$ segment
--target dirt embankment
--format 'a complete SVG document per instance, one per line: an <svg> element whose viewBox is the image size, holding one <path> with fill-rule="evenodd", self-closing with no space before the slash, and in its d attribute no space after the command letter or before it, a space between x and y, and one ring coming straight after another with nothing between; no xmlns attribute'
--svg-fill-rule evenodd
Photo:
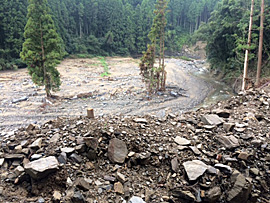
<svg viewBox="0 0 270 203"><path fill-rule="evenodd" d="M104 70L98 58L92 59L66 59L58 66L61 76L62 81L61 90L55 93L59 98L48 101L45 97L45 90L34 85L25 68L17 71L9 71L1 72L0 81L0 89L1 93L0 104L0 129L2 133L12 131L19 127L28 125L30 123L36 123L40 124L48 120L53 119L59 116L73 116L86 115L86 108L94 108L96 115L113 114L127 114L132 115L155 114L162 116L169 112L176 112L180 113L193 108L202 102L213 89L214 84L209 83L209 81L193 75L193 73L203 71L203 66L200 61L191 62L175 59L166 59L166 69L168 73L167 86L167 91L158 93L156 96L149 97L146 93L144 85L141 81L138 65L139 61L131 58L106 58L111 74L107 77L100 77Z"/></svg>

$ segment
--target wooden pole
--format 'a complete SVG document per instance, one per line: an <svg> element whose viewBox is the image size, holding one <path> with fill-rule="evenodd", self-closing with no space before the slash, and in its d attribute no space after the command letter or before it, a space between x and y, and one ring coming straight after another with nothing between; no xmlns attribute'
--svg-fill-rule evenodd
<svg viewBox="0 0 270 203"><path fill-rule="evenodd" d="M245 52L245 56L244 69L243 80L242 87L242 91L244 91L246 87L247 75L248 66L249 58L248 60L249 51L251 44L251 40L252 28L253 20L254 4L254 0L251 0L251 4L250 19L249 27L248 40L248 47Z"/></svg>
<svg viewBox="0 0 270 203"><path fill-rule="evenodd" d="M260 31L259 46L258 57L257 72L256 81L255 85L258 86L260 85L261 67L262 65L262 58L263 42L263 38L264 24L263 26L264 20L264 0L261 0L261 12L260 27Z"/></svg>

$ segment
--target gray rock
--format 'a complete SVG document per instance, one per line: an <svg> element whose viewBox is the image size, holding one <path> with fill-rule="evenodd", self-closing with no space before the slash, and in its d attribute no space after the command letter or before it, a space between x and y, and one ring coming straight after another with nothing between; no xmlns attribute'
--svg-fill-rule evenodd
<svg viewBox="0 0 270 203"><path fill-rule="evenodd" d="M58 134L53 135L49 141L51 143L55 144L59 141L60 137L60 134L56 133Z"/></svg>
<svg viewBox="0 0 270 203"><path fill-rule="evenodd" d="M232 172L232 170L230 166L222 164L215 164L215 168L217 168L226 173L227 173L231 174Z"/></svg>
<svg viewBox="0 0 270 203"><path fill-rule="evenodd" d="M239 174L236 179L236 181L232 189L228 192L228 196L227 201L231 203L247 202L248 199L251 192L252 186L250 182L246 181L246 178L241 174Z"/></svg>
<svg viewBox="0 0 270 203"><path fill-rule="evenodd" d="M82 161L82 160L81 156L77 155L79 154L73 153L70 157L71 160L77 163L81 163Z"/></svg>
<svg viewBox="0 0 270 203"><path fill-rule="evenodd" d="M65 147L66 148L61 148L61 152L63 152L67 154L70 154L74 152L75 150L75 148Z"/></svg>
<svg viewBox="0 0 270 203"><path fill-rule="evenodd" d="M77 193L76 191L71 199L72 203L85 203L85 198L78 190Z"/></svg>
<svg viewBox="0 0 270 203"><path fill-rule="evenodd" d="M15 168L14 173L15 173L17 177L23 173L24 172L24 168L21 166L19 166Z"/></svg>
<svg viewBox="0 0 270 203"><path fill-rule="evenodd" d="M202 122L206 125L219 125L225 122L224 121L224 120L217 115L215 114L209 114L207 115L203 115L201 118Z"/></svg>
<svg viewBox="0 0 270 203"><path fill-rule="evenodd" d="M175 158L171 160L171 165L172 169L174 172L178 172L179 168L179 165L177 157L175 157Z"/></svg>
<svg viewBox="0 0 270 203"><path fill-rule="evenodd" d="M233 136L234 135L227 136L217 135L217 137L218 141L222 144L228 149L233 149L240 146L239 143L238 139Z"/></svg>
<svg viewBox="0 0 270 203"><path fill-rule="evenodd" d="M128 202L129 203L146 203L143 199L137 196L133 196Z"/></svg>
<svg viewBox="0 0 270 203"><path fill-rule="evenodd" d="M38 203L45 203L45 199L41 197L41 198L38 199Z"/></svg>
<svg viewBox="0 0 270 203"><path fill-rule="evenodd" d="M42 138L39 138L33 142L29 147L33 149L40 149L42 144Z"/></svg>
<svg viewBox="0 0 270 203"><path fill-rule="evenodd" d="M226 132L228 132L232 131L235 125L234 123L223 123L223 127Z"/></svg>
<svg viewBox="0 0 270 203"><path fill-rule="evenodd" d="M116 138L115 138L111 140L110 141L108 148L108 157L111 162L116 163L124 163L126 157L128 153L127 147L125 143L125 142L122 141Z"/></svg>
<svg viewBox="0 0 270 203"><path fill-rule="evenodd" d="M196 197L189 191L185 191L181 189L174 189L172 192L173 196L177 197L177 198L182 200L184 202L196 202Z"/></svg>
<svg viewBox="0 0 270 203"><path fill-rule="evenodd" d="M5 154L4 158L7 159L23 159L24 157L24 155L22 154Z"/></svg>
<svg viewBox="0 0 270 203"><path fill-rule="evenodd" d="M190 141L186 139L179 136L177 136L174 140L177 144L182 145L189 145L190 143Z"/></svg>
<svg viewBox="0 0 270 203"><path fill-rule="evenodd" d="M61 153L58 157L57 160L58 158L59 163L64 164L68 163L67 162L67 157L66 153L62 152Z"/></svg>
<svg viewBox="0 0 270 203"><path fill-rule="evenodd" d="M0 158L0 167L2 167L4 163L5 159L4 158Z"/></svg>
<svg viewBox="0 0 270 203"><path fill-rule="evenodd" d="M208 191L206 197L207 201L210 201L208 202L213 203L218 202L218 201L220 198L222 194L221 191L220 187L217 186L213 188Z"/></svg>
<svg viewBox="0 0 270 203"><path fill-rule="evenodd" d="M27 95L26 97L25 95L24 97L22 97L18 99L14 99L13 98L12 103L18 103L23 101L27 101L28 99Z"/></svg>
<svg viewBox="0 0 270 203"><path fill-rule="evenodd" d="M192 146L188 147L192 150L195 155L200 155L201 153L197 147Z"/></svg>
<svg viewBox="0 0 270 203"><path fill-rule="evenodd" d="M217 114L219 117L225 118L229 118L230 116L230 112L228 110L222 109L216 109L212 111L214 112L213 113Z"/></svg>
<svg viewBox="0 0 270 203"><path fill-rule="evenodd" d="M30 162L25 165L25 172L35 179L41 179L45 177L49 174L56 171L57 170L59 165L58 160L53 156L49 156L51 157L43 158L42 158L38 160Z"/></svg>
<svg viewBox="0 0 270 203"><path fill-rule="evenodd" d="M31 157L32 162L33 161L41 158L43 156L40 154L33 154Z"/></svg>
<svg viewBox="0 0 270 203"><path fill-rule="evenodd" d="M147 124L148 123L146 119L142 118L136 118L132 120L137 123L143 123Z"/></svg>
<svg viewBox="0 0 270 203"><path fill-rule="evenodd" d="M78 178L75 182L75 184L77 188L85 191L89 191L91 188L89 183L83 178Z"/></svg>
<svg viewBox="0 0 270 203"><path fill-rule="evenodd" d="M183 164L185 170L187 174L190 181L194 181L196 180L205 173L205 171L210 167L206 165L206 164L199 160L195 160L191 161L188 161L184 163Z"/></svg>

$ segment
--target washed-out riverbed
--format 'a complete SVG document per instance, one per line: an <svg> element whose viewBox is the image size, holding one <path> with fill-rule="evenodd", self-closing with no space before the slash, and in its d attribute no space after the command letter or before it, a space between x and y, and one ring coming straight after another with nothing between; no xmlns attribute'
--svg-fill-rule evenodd
<svg viewBox="0 0 270 203"><path fill-rule="evenodd" d="M60 91L53 94L58 96L58 99L46 100L44 89L33 84L30 77L27 73L27 69L22 69L15 71L8 71L0 72L0 133L4 135L9 132L11 132L19 127L26 126L31 123L42 123L46 121L57 117L78 116L85 116L87 108L93 108L96 115L120 114L131 115L140 115L149 114L161 117L171 112L179 114L186 111L205 105L210 105L220 100L226 99L232 95L230 88L210 77L204 61L185 61L178 59L166 59L167 81L167 90L151 96L147 95L139 73L139 60L130 58L106 58L111 74L107 77L100 77L104 70L98 58L92 59L65 59L58 67L61 77L62 83Z"/></svg>

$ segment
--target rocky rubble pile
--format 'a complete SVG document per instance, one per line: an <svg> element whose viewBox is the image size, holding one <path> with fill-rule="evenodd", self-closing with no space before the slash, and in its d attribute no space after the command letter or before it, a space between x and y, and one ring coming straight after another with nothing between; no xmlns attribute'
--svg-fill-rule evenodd
<svg viewBox="0 0 270 203"><path fill-rule="evenodd" d="M202 108L196 111L179 115L169 114L162 119L155 116L135 117L116 116L91 119L84 117L71 119L67 118L60 118L48 122L41 126L31 124L27 128L17 130L14 135L9 135L1 138L0 166L1 173L0 202L128 202L132 203L155 202L269 202L270 196L269 188L270 184L270 93L263 91L252 90L206 109Z"/></svg>

